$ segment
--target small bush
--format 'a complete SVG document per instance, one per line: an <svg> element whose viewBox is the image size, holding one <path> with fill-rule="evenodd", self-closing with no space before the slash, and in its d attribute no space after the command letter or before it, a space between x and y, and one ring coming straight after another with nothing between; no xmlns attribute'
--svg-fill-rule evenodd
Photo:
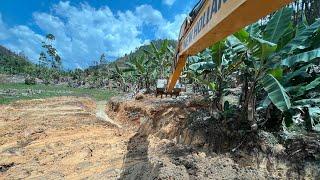
<svg viewBox="0 0 320 180"><path fill-rule="evenodd" d="M35 85L36 83L36 79L33 77L27 77L25 80L25 84L28 85Z"/></svg>

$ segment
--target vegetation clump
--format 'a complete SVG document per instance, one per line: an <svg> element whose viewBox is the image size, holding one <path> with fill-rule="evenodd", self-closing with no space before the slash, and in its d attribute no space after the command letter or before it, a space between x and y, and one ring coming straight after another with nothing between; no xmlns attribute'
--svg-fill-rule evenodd
<svg viewBox="0 0 320 180"><path fill-rule="evenodd" d="M302 19L298 24L294 24L291 18L293 14L293 9L287 7L282 9L273 15L268 22L261 22L262 26L256 23L222 40L198 55L188 59L189 67L184 73L195 83L201 83L206 85L214 93L210 97L212 100L212 108L219 111L220 115L219 119L224 119L230 112L242 112L232 115L235 116L239 115L239 119L251 126L252 129L263 128L270 121L283 127L286 132L319 131L320 124L319 117L320 113L319 102L319 84L320 73L316 70L319 66L320 51L318 38L319 38L320 21L316 20L312 24L308 24L306 20ZM229 101L224 101L224 97L230 94L230 88L235 88L241 86L241 95L238 103L231 106ZM277 118L272 117L271 114L279 111ZM263 113L264 119L259 119L258 114Z"/></svg>
<svg viewBox="0 0 320 180"><path fill-rule="evenodd" d="M36 79L33 77L27 77L25 80L25 84L28 85L35 85L36 83Z"/></svg>

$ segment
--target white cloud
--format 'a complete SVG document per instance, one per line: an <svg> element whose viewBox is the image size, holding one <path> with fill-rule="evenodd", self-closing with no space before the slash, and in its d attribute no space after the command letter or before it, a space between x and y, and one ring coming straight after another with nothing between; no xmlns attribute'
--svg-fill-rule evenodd
<svg viewBox="0 0 320 180"><path fill-rule="evenodd" d="M147 24L155 25L160 26L166 21L163 17L160 11L157 10L152 7L153 6L147 5L140 5L142 6L137 7L135 12L137 17L139 17L141 21L142 21Z"/></svg>
<svg viewBox="0 0 320 180"><path fill-rule="evenodd" d="M16 52L23 52L27 55L31 57L35 57L37 56L40 49L39 45L43 39L43 37L42 36L35 33L29 27L21 25L12 27L13 28L7 28L7 25L4 23L0 13L0 42L8 48Z"/></svg>
<svg viewBox="0 0 320 180"><path fill-rule="evenodd" d="M145 23L147 24L151 24L157 27L155 37L158 38L162 38L177 39L177 38L179 34L180 27L186 16L186 14L180 14L175 16L174 21L171 22L166 20L162 15L160 11L157 10L152 8L152 6L148 5L143 5L136 8L136 13L139 18Z"/></svg>
<svg viewBox="0 0 320 180"><path fill-rule="evenodd" d="M41 43L44 39L44 34L51 33L56 36L55 45L62 58L65 68L86 67L92 64L94 60L97 60L102 53L106 53L110 57L119 57L134 50L138 47L151 40L141 38L143 29L146 25L155 27L156 31L155 38L167 38L176 39L178 35L179 29L185 15L177 15L173 22L168 21L162 16L161 12L148 5L142 5L135 8L135 11L124 11L112 12L107 6L96 9L87 4L81 4L79 7L73 6L68 2L60 2L52 7L52 13L37 12L33 13L34 23L42 30L43 35L38 34L26 26L16 26L9 28L4 23L0 13L0 43L13 50L18 52L23 51L31 60L36 61L41 50Z"/></svg>
<svg viewBox="0 0 320 180"><path fill-rule="evenodd" d="M177 0L162 0L163 3L169 6L172 6L175 2Z"/></svg>
<svg viewBox="0 0 320 180"><path fill-rule="evenodd" d="M6 27L2 19L2 15L0 12L0 40L7 38L7 34L6 36L7 32Z"/></svg>
<svg viewBox="0 0 320 180"><path fill-rule="evenodd" d="M184 14L178 14L180 15L176 15L174 21L172 22L168 22L170 21L165 22L162 26L159 26L156 33L156 37L158 38L162 38L177 39L179 35L179 31L182 24L185 19L186 15Z"/></svg>

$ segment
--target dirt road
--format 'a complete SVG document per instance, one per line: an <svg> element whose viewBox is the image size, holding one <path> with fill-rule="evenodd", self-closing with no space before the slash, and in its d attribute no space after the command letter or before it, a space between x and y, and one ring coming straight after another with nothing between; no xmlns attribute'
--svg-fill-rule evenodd
<svg viewBox="0 0 320 180"><path fill-rule="evenodd" d="M79 98L62 97L45 100L37 100L18 102L8 106L1 106L0 119L0 179L19 179L23 178L34 179L77 179L87 177L98 179L102 177L105 179L115 179L119 177L126 151L126 144L132 135L131 131L123 131L97 116L97 114L102 114L96 111L96 105L91 99Z"/></svg>

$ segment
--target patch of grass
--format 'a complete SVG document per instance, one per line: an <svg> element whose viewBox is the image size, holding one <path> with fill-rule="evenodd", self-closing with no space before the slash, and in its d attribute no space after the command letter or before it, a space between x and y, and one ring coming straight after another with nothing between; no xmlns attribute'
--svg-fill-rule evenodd
<svg viewBox="0 0 320 180"><path fill-rule="evenodd" d="M27 85L22 83L16 84L18 83L0 83L0 104L7 104L18 100L41 99L53 97L66 96L89 97L90 97L98 101L107 100L111 97L117 94L115 91L111 91L100 89L94 89L76 88L60 85L44 85L40 84L36 85Z"/></svg>

